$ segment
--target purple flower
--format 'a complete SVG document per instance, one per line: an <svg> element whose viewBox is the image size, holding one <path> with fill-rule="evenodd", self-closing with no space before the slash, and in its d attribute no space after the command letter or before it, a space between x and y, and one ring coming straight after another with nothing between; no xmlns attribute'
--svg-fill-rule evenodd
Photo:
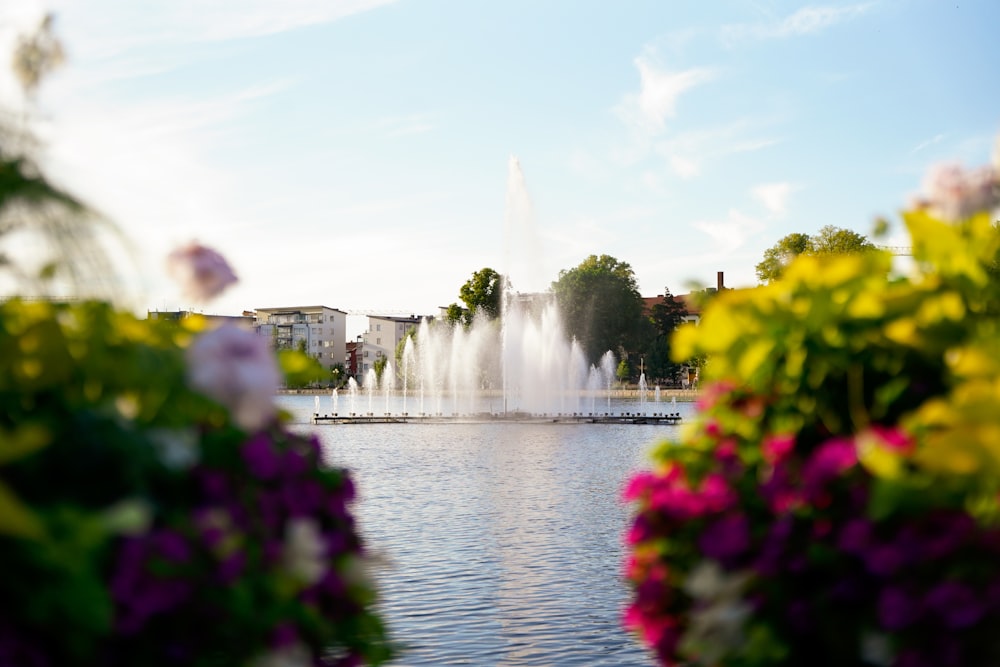
<svg viewBox="0 0 1000 667"><path fill-rule="evenodd" d="M916 620L918 613L916 602L899 587L886 587L880 593L877 605L879 623L885 629L891 631L900 630L910 625Z"/></svg>
<svg viewBox="0 0 1000 667"><path fill-rule="evenodd" d="M872 537L872 524L868 520L859 518L852 518L846 522L840 532L837 545L839 549L845 553L853 555L861 555L869 549Z"/></svg>
<svg viewBox="0 0 1000 667"><path fill-rule="evenodd" d="M228 408L235 423L247 431L256 431L268 423L276 412L273 402L273 397L281 378L275 357L265 339L247 330L231 325L224 325L200 335L187 350L187 370L191 386Z"/></svg>
<svg viewBox="0 0 1000 667"><path fill-rule="evenodd" d="M173 530L160 530L153 538L156 545L156 552L166 560L179 563L187 562L191 557L191 550L184 536Z"/></svg>
<svg viewBox="0 0 1000 667"><path fill-rule="evenodd" d="M217 575L221 583L228 585L233 583L243 573L246 563L246 556L242 551L238 551L231 554L221 561L217 571Z"/></svg>
<svg viewBox="0 0 1000 667"><path fill-rule="evenodd" d="M249 439L241 449L241 455L251 474L259 479L268 480L277 476L281 468L281 459L272 444L270 437L265 433L261 432Z"/></svg>
<svg viewBox="0 0 1000 667"><path fill-rule="evenodd" d="M741 513L733 513L724 516L708 525L699 537L698 544L700 550L705 556L725 563L745 552L750 543L750 537L749 524L745 515Z"/></svg>
<svg viewBox="0 0 1000 667"><path fill-rule="evenodd" d="M953 629L968 627L975 624L981 619L985 612L984 605L979 601L971 588L955 581L946 581L935 586L924 599L924 607L941 618L946 626Z"/></svg>
<svg viewBox="0 0 1000 667"><path fill-rule="evenodd" d="M229 286L238 280L228 263L221 254L196 242L191 242L169 253L167 260L168 271L180 285L185 297L197 302L206 302L219 295Z"/></svg>
<svg viewBox="0 0 1000 667"><path fill-rule="evenodd" d="M863 557L870 573L880 576L889 576L895 574L900 567L906 562L906 556L903 550L898 545L891 543L879 543L869 547Z"/></svg>

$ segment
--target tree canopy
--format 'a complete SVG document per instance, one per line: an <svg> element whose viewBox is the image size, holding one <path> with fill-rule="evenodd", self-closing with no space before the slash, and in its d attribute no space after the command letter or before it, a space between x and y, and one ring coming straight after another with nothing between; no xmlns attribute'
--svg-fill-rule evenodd
<svg viewBox="0 0 1000 667"><path fill-rule="evenodd" d="M866 236L850 230L827 225L811 236L798 232L787 235L765 251L761 262L755 267L758 280L762 283L767 283L780 278L786 265L798 255L848 254L873 250L876 246L869 241Z"/></svg>
<svg viewBox="0 0 1000 667"><path fill-rule="evenodd" d="M619 352L633 348L642 322L643 303L631 265L608 255L591 255L575 268L561 271L557 280L551 284L568 333L576 338L590 361L595 362L608 350Z"/></svg>
<svg viewBox="0 0 1000 667"><path fill-rule="evenodd" d="M459 291L459 295L466 308L453 303L448 306L446 317L450 322L460 322L466 326L470 325L476 313L480 313L490 320L497 319L501 315L502 301L502 296L505 283L504 277L492 268L486 267L472 273L471 278L464 283Z"/></svg>
<svg viewBox="0 0 1000 667"><path fill-rule="evenodd" d="M684 302L674 297L666 287L663 296L651 308L648 318L653 330L645 350L645 364L647 377L655 381L674 381L680 366L671 360L671 340L673 332L682 323L687 311Z"/></svg>

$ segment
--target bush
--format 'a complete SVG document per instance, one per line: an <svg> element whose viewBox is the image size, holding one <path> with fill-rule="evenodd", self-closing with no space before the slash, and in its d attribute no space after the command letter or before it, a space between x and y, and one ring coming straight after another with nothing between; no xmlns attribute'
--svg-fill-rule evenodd
<svg viewBox="0 0 1000 667"><path fill-rule="evenodd" d="M1000 200L996 169L968 173L953 169L937 173L928 199L904 214L918 271L910 278L890 278L891 257L883 253L795 259L778 282L751 290L725 291L707 307L701 325L680 330L675 341L677 359L706 354L705 383L698 416L679 443L665 443L654 453L655 467L633 477L624 496L636 505L626 572L635 592L625 619L666 665L760 666L765 665L1000 665L1000 501L1000 285L996 270L1000 236L989 212Z"/></svg>
<svg viewBox="0 0 1000 667"><path fill-rule="evenodd" d="M0 665L292 665L381 663L388 655L382 626L371 610L375 591L364 575L361 545L349 507L354 492L348 472L324 465L317 439L290 431L275 412L272 394L280 376L273 355L253 333L229 328L200 332L194 319L179 324L138 320L101 302L53 303L15 300L0 305L0 569Z"/></svg>

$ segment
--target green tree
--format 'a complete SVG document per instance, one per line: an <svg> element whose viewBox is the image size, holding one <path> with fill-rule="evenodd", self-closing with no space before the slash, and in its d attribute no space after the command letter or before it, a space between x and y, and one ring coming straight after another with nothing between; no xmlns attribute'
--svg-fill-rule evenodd
<svg viewBox="0 0 1000 667"><path fill-rule="evenodd" d="M504 287L504 277L492 268L486 267L473 273L472 277L461 287L459 295L468 310L472 313L481 312L490 320L498 318L501 313L502 295Z"/></svg>
<svg viewBox="0 0 1000 667"><path fill-rule="evenodd" d="M468 310L462 307L456 303L452 303L447 307L444 318L450 325L461 324L466 327L471 324L471 316Z"/></svg>
<svg viewBox="0 0 1000 667"><path fill-rule="evenodd" d="M388 357L382 354L379 354L374 361L372 367L375 373L377 381L381 383L384 371L385 371L388 361Z"/></svg>
<svg viewBox="0 0 1000 667"><path fill-rule="evenodd" d="M551 284L568 333L576 338L590 361L595 363L608 349L620 353L633 350L640 333L643 317L643 303L631 265L607 255L591 255L576 268L561 271L558 280Z"/></svg>
<svg viewBox="0 0 1000 667"><path fill-rule="evenodd" d="M500 316L502 307L502 297L505 284L505 278L492 268L486 267L473 273L470 279L463 284L459 291L459 295L465 307L455 303L449 305L444 318L453 325L459 323L468 328L471 324L476 314L480 313L490 320L495 320Z"/></svg>
<svg viewBox="0 0 1000 667"><path fill-rule="evenodd" d="M827 225L811 236L801 233L792 233L779 240L776 244L765 251L761 262L756 265L756 273L760 283L767 283L780 278L787 264L797 256L802 254L815 255L846 254L873 250L877 247L869 241L866 236L850 230Z"/></svg>
<svg viewBox="0 0 1000 667"><path fill-rule="evenodd" d="M341 388L347 383L348 375L346 368L343 363L336 363L330 370L331 385L335 388Z"/></svg>
<svg viewBox="0 0 1000 667"><path fill-rule="evenodd" d="M647 376L655 381L674 381L680 366L671 360L671 341L673 333L682 322L687 312L684 302L674 297L666 287L660 302L653 305L648 318L654 331L653 337L646 348L645 358L647 371Z"/></svg>

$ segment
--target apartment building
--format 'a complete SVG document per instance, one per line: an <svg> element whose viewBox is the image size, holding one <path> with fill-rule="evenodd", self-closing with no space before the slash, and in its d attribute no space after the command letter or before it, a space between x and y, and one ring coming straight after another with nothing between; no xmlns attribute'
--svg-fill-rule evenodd
<svg viewBox="0 0 1000 667"><path fill-rule="evenodd" d="M408 317L374 316L368 316L368 330L362 335L361 357L358 370L359 377L363 377L380 356L384 356L394 363L396 347L410 329L415 328L420 324L421 318L413 315Z"/></svg>
<svg viewBox="0 0 1000 667"><path fill-rule="evenodd" d="M347 313L338 309L321 306L304 306L297 307L257 308L255 329L258 335L268 337L275 349L300 349L318 360L324 368L331 370L338 364L344 365L347 358L346 339Z"/></svg>

